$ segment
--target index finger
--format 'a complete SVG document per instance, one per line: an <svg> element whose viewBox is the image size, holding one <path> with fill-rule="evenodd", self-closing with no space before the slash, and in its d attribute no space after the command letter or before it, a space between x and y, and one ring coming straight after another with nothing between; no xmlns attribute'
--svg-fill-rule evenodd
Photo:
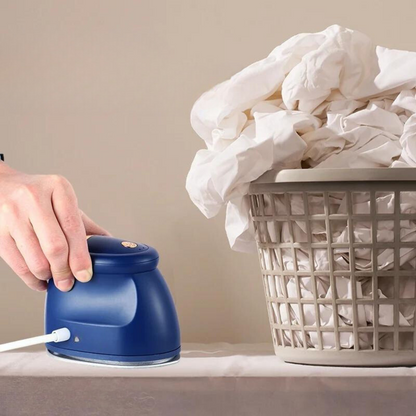
<svg viewBox="0 0 416 416"><path fill-rule="evenodd" d="M68 259L70 268L76 279L82 282L90 281L93 273L91 258L88 251L85 228L82 221L78 206L76 195L70 183L66 179L62 178L52 192L52 206L58 221L68 243L69 251L69 255Z"/></svg>

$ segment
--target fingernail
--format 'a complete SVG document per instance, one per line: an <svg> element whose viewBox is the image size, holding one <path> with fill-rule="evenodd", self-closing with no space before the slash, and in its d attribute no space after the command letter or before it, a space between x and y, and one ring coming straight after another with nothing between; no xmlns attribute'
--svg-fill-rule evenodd
<svg viewBox="0 0 416 416"><path fill-rule="evenodd" d="M70 278L58 281L55 282L55 283L59 290L66 292L72 289L72 288L74 284L74 279Z"/></svg>
<svg viewBox="0 0 416 416"><path fill-rule="evenodd" d="M93 274L92 271L92 267L89 268L75 273L75 276L78 281L83 282L87 282L91 280Z"/></svg>

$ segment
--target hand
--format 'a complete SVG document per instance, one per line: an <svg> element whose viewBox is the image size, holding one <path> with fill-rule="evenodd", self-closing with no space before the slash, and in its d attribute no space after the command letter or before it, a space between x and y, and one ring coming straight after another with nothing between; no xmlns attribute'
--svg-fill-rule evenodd
<svg viewBox="0 0 416 416"><path fill-rule="evenodd" d="M52 277L59 290L69 291L74 283L74 278L81 282L88 282L92 276L92 265L87 246L86 235L110 235L107 231L96 224L79 209L75 193L70 183L60 175L32 175L19 172L0 162L0 255L19 277L31 288L38 291L46 290L48 279Z"/></svg>

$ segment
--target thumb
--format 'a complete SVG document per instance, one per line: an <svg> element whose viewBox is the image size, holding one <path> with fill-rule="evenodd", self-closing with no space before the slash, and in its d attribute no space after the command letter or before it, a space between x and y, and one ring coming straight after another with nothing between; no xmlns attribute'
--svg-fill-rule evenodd
<svg viewBox="0 0 416 416"><path fill-rule="evenodd" d="M81 219L82 219L85 229L87 235L96 235L111 236L111 234L106 230L97 224L91 219L81 210L80 211Z"/></svg>

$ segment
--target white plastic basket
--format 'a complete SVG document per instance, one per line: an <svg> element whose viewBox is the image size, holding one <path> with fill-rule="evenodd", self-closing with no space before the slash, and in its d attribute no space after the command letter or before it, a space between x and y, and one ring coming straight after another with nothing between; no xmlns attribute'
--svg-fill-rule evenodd
<svg viewBox="0 0 416 416"><path fill-rule="evenodd" d="M370 366L416 365L416 353L415 309L416 303L416 169L407 168L381 169L325 169L270 171L250 185L251 214L255 229L270 325L276 354L288 362L325 365Z"/></svg>

